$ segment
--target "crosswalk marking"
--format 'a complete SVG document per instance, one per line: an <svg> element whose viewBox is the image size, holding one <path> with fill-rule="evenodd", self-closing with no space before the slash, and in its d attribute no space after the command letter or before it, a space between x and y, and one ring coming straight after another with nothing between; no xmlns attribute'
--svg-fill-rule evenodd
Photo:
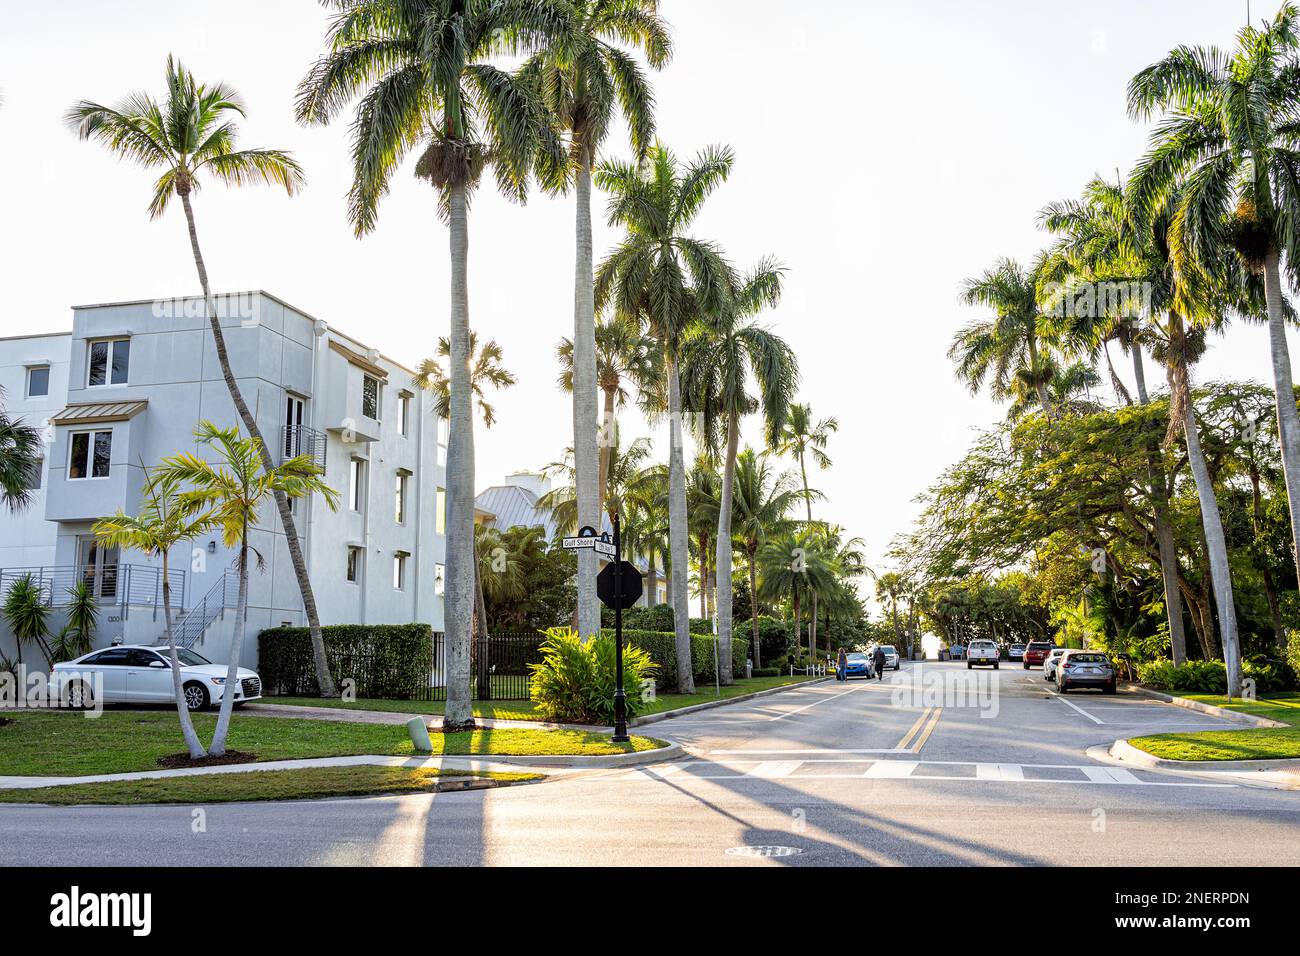
<svg viewBox="0 0 1300 956"><path fill-rule="evenodd" d="M885 778L892 779L906 778L910 776L920 763L916 761L882 761L875 761L862 776L875 779Z"/></svg>
<svg viewBox="0 0 1300 956"><path fill-rule="evenodd" d="M976 768L976 779L985 780L1024 781L1023 767L1013 764L977 763Z"/></svg>
<svg viewBox="0 0 1300 956"><path fill-rule="evenodd" d="M802 765L802 761L794 760L776 761L763 761L747 772L749 776L769 778L776 778L789 776Z"/></svg>
<svg viewBox="0 0 1300 956"><path fill-rule="evenodd" d="M1081 767L1079 768L1093 783L1106 783L1137 784L1142 782L1129 770L1122 768L1094 767Z"/></svg>

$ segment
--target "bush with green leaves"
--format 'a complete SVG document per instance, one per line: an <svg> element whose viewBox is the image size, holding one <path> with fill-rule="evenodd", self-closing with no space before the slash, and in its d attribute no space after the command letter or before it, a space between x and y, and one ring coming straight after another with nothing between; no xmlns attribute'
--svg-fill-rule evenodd
<svg viewBox="0 0 1300 956"><path fill-rule="evenodd" d="M1147 686L1176 693L1225 694L1227 688L1226 669L1223 661L1189 661L1177 667L1168 659L1140 664L1138 668L1139 681ZM1255 693L1269 693L1291 689L1296 685L1296 674L1283 662L1252 657L1243 662L1243 677L1255 681Z"/></svg>
<svg viewBox="0 0 1300 956"><path fill-rule="evenodd" d="M625 642L636 645L646 652L657 667L660 689L674 689L676 678L676 639L672 632L632 630L625 628L623 632ZM697 681L713 682L715 673L714 654L714 640L712 635L691 634L693 674ZM733 678L743 677L749 646L749 641L733 636L732 649ZM612 637L613 631L606 629L603 633Z"/></svg>
<svg viewBox="0 0 1300 956"><path fill-rule="evenodd" d="M350 679L357 698L408 700L428 689L433 668L433 630L428 624L400 624L396 625L330 625L321 628L329 670L339 683ZM313 658L309 630L301 627L277 627L259 633L258 670L266 693L293 696L317 696L319 692Z"/></svg>
<svg viewBox="0 0 1300 956"><path fill-rule="evenodd" d="M23 644L31 642L38 646L48 662L52 663L52 653L47 641L50 631L47 618L50 612L42 587L29 575L24 575L14 580L5 594L3 605L0 610L14 636L17 645L18 663L22 663Z"/></svg>
<svg viewBox="0 0 1300 956"><path fill-rule="evenodd" d="M616 686L616 645L613 637L606 632L584 642L572 628L553 628L546 631L546 640L541 649L542 661L531 665L531 695L540 716L554 722L606 725L614 723L614 697ZM627 644L623 652L624 683L626 698L626 717L635 717L644 707L641 691L643 681L652 679L656 668L649 655L638 647Z"/></svg>
<svg viewBox="0 0 1300 956"><path fill-rule="evenodd" d="M50 643L53 663L70 661L90 652L93 646L93 635L97 626L99 609L94 596L93 589L88 581L82 580L66 589L68 596L66 624Z"/></svg>

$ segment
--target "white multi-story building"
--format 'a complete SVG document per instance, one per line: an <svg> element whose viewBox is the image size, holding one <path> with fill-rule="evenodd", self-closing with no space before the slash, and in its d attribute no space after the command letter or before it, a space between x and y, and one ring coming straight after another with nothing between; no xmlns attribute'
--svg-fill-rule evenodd
<svg viewBox="0 0 1300 956"><path fill-rule="evenodd" d="M102 608L95 643L153 641L162 634L160 561L140 553L121 553L98 544L90 530L98 518L138 509L145 468L182 450L213 458L192 436L202 419L226 428L239 423L221 373L201 298L113 303L74 308L72 333L0 339L0 382L9 414L41 428L46 440L39 487L29 510L18 515L0 511L0 591L24 573L43 583L57 617L69 586L83 579L91 584ZM412 385L412 371L264 291L218 296L218 310L234 374L276 461L307 453L324 468L324 481L340 493L336 512L318 494L293 505L322 624L426 622L441 631L443 618L446 423L435 416L430 397ZM213 533L170 554L173 602L182 638L213 660L226 660L233 627L234 553ZM256 664L256 634L267 626L305 624L301 598L277 510L269 502L252 539L266 566L252 571L243 663ZM13 638L0 622L0 653L14 656Z"/></svg>

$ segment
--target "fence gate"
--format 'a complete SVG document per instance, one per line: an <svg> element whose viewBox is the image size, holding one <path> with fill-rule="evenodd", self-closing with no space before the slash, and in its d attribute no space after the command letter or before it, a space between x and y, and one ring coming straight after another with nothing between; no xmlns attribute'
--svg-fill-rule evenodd
<svg viewBox="0 0 1300 956"><path fill-rule="evenodd" d="M530 700L530 664L541 662L540 649L546 638L537 632L493 634L486 638L473 641L471 647L471 691L474 700ZM431 685L424 700L446 700L447 680L445 634L437 633L434 637L434 663Z"/></svg>

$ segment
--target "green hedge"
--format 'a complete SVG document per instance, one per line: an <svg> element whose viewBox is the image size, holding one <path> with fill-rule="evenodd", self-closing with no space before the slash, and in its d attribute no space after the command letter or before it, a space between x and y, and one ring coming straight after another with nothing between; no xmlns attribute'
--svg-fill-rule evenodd
<svg viewBox="0 0 1300 956"><path fill-rule="evenodd" d="M632 630L625 628L623 632L625 641L642 649L648 654L657 667L657 676L660 689L675 688L677 668L675 635L670 632ZM692 652L693 672L697 681L712 681L714 677L714 643L712 635L692 634ZM732 647L733 678L743 678L748 653L749 641L733 636Z"/></svg>
<svg viewBox="0 0 1300 956"><path fill-rule="evenodd" d="M639 606L627 609L623 613L623 625L626 630L637 630L659 632L671 632L674 626L674 615L671 606L666 604L660 604L650 608ZM689 630L695 634L712 634L712 619L707 617L690 619ZM615 623L615 612L602 605L602 628L613 628Z"/></svg>
<svg viewBox="0 0 1300 956"><path fill-rule="evenodd" d="M433 663L433 629L427 624L399 625L335 625L322 628L328 665L337 686L343 691L345 681L353 681L352 689L358 698L409 700L429 687ZM259 671L265 693L295 696L316 696L319 692L308 628L278 627L259 633Z"/></svg>
<svg viewBox="0 0 1300 956"><path fill-rule="evenodd" d="M1138 665L1138 679L1144 685L1168 691L1187 693L1224 694L1227 688L1226 667L1222 661L1190 661L1176 667L1170 661L1162 660ZM1295 673L1287 664L1275 661L1249 659L1243 662L1242 677L1254 680L1256 693L1268 693L1292 689L1296 683Z"/></svg>

